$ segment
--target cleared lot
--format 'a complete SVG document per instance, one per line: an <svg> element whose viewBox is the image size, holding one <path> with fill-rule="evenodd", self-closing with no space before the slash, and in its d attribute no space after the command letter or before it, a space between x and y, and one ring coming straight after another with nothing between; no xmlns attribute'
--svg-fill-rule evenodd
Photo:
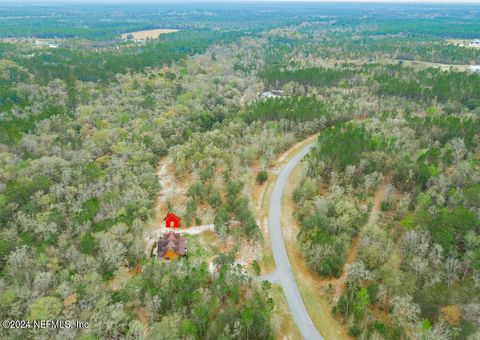
<svg viewBox="0 0 480 340"><path fill-rule="evenodd" d="M175 29L153 29L151 30L147 30L131 32L123 34L122 35L122 39L126 40L128 39L141 40L145 40L148 38L156 38L162 34L166 34L171 33L179 31Z"/></svg>

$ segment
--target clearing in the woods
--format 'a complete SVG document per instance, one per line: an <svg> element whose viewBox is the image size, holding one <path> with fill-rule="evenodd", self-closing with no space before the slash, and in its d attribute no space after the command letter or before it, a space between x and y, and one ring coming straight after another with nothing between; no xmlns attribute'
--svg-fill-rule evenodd
<svg viewBox="0 0 480 340"><path fill-rule="evenodd" d="M122 39L126 40L130 39L139 40L147 40L145 39L150 38L154 39L158 37L163 34L173 33L179 31L175 29L153 29L151 30L146 30L131 32L126 33L122 34Z"/></svg>

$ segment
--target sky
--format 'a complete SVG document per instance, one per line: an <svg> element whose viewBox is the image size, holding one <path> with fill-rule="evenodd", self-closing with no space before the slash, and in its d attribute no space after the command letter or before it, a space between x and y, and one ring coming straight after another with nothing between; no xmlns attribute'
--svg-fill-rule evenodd
<svg viewBox="0 0 480 340"><path fill-rule="evenodd" d="M465 4L476 4L480 5L480 0L399 0L0 0L0 5L5 6L11 5L14 6L19 5L36 4L40 5L51 4L87 3L96 4L135 3L139 4L143 3L147 4L176 3L221 3L225 4L232 3L239 3L243 2L248 3L257 2L262 3L275 2L279 3L283 2L298 3L346 3L406 3L410 4L419 3Z"/></svg>
<svg viewBox="0 0 480 340"><path fill-rule="evenodd" d="M22 3L97 3L170 3L174 2L177 3L200 2L226 3L233 2L237 3L242 2L292 2L290 3L299 2L318 2L339 3L343 2L358 3L448 3L453 4L476 3L480 4L480 0L420 0L422 1L414 0L340 0L0 0L0 4L13 4L11 5Z"/></svg>

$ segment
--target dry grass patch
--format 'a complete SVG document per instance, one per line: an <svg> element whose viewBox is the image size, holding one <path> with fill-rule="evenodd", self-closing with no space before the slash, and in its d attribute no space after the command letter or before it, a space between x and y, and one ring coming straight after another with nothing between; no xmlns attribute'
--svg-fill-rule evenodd
<svg viewBox="0 0 480 340"><path fill-rule="evenodd" d="M422 61L408 60L403 60L404 65L415 67L420 68L418 69L431 68L439 68L443 70L447 71L451 69L458 72L459 71L468 71L470 66L470 65L448 64L429 62Z"/></svg>
<svg viewBox="0 0 480 340"><path fill-rule="evenodd" d="M154 39L158 37L163 34L173 33L179 31L175 29L153 29L151 30L146 30L131 32L125 33L121 35L124 40L130 39L139 40L147 40L145 39L150 38Z"/></svg>
<svg viewBox="0 0 480 340"><path fill-rule="evenodd" d="M263 236L262 247L262 254L257 261L260 267L262 276L263 275L270 273L275 270L275 266L269 238L268 227L268 207L269 199L276 176L270 171L268 180L256 190L253 191L253 202L256 202L254 210L255 210L255 214Z"/></svg>
<svg viewBox="0 0 480 340"><path fill-rule="evenodd" d="M199 263L204 261L210 263L213 258L220 253L220 248L218 245L217 235L213 232L209 231L201 234L195 235L191 235L185 234L184 236L187 242L187 248L189 259L194 262Z"/></svg>
<svg viewBox="0 0 480 340"><path fill-rule="evenodd" d="M302 339L301 335L299 331L289 313L289 308L284 295L283 290L279 285L273 285L270 291L270 295L275 302L274 312L272 318L272 323L274 334L275 339L291 339L293 340Z"/></svg>

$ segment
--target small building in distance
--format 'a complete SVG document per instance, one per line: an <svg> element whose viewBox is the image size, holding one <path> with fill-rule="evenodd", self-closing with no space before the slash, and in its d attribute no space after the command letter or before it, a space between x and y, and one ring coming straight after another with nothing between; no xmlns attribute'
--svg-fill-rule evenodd
<svg viewBox="0 0 480 340"><path fill-rule="evenodd" d="M480 65L472 65L469 67L469 71L472 72L479 72L480 74Z"/></svg>
<svg viewBox="0 0 480 340"><path fill-rule="evenodd" d="M267 98L274 98L282 96L283 92L284 91L278 90L269 90L262 93L262 97Z"/></svg>
<svg viewBox="0 0 480 340"><path fill-rule="evenodd" d="M174 214L172 213L167 213L166 217L164 219L166 228L179 228L180 226L180 218Z"/></svg>
<svg viewBox="0 0 480 340"><path fill-rule="evenodd" d="M467 46L471 47L476 47L480 48L480 39L476 39Z"/></svg>
<svg viewBox="0 0 480 340"><path fill-rule="evenodd" d="M157 250L156 255L157 259L161 259L169 261L169 260L173 260L177 259L186 255L186 240L179 235L181 234L170 231L163 236L157 243Z"/></svg>

